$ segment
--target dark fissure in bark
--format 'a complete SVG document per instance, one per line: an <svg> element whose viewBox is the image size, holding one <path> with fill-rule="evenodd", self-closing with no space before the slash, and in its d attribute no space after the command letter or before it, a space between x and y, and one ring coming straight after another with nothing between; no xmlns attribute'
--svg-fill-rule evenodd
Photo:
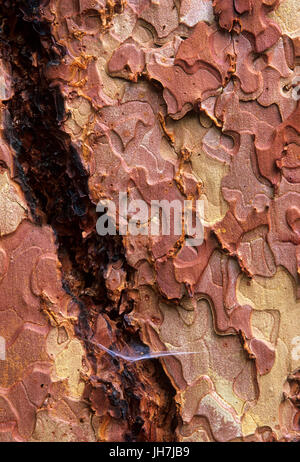
<svg viewBox="0 0 300 462"><path fill-rule="evenodd" d="M11 118L7 126L7 138L16 152L15 169L16 175L15 180L21 184L36 224L49 223L53 228L57 237L59 258L61 262L64 288L76 299L80 307L80 314L76 333L81 339L90 338L94 331L96 318L100 313L104 315L120 346L128 345L133 352L147 351L148 347L141 342L138 332L128 324L126 314L133 308L133 302L128 298L127 308L121 315L116 307L112 307L105 287L104 272L109 263L121 259L129 281L134 271L127 265L121 238L117 236L101 237L95 231L96 216L95 207L88 197L88 178L77 153L72 146L69 136L60 129L60 123L65 117L63 98L57 88L50 88L43 76L43 69L49 61L58 60L63 56L64 50L56 44L55 50L46 51L41 44L40 36L52 40L48 25L39 21L36 17L39 1L5 1L0 7L1 31L0 36L3 59L11 64L14 90L14 96L7 103ZM154 439L153 424L147 422L147 417L140 404L142 398L153 402L155 421L162 427L165 441L172 441L177 423L177 413L174 398L175 392L159 361L154 360L136 364L120 364L119 360L108 357L117 382L122 390L122 399L113 384L97 377L95 383L102 388L113 408L120 410L120 420L127 421L124 439L131 441L148 441ZM88 357L96 372L97 355L94 346L85 342ZM149 375L149 368L153 387L153 398L150 387L143 384L143 375ZM85 395L88 399L95 384L87 383ZM85 240L82 235L83 230L94 230ZM157 399L159 395L163 396L161 407ZM128 296L124 290L123 298Z"/></svg>

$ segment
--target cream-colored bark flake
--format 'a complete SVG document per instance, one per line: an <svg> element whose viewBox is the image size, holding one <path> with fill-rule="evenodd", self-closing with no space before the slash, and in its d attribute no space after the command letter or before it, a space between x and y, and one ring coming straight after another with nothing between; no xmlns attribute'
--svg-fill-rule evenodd
<svg viewBox="0 0 300 462"><path fill-rule="evenodd" d="M299 0L282 0L278 8L270 14L270 18L277 22L281 29L283 33L293 36L299 35L300 31L300 4Z"/></svg>
<svg viewBox="0 0 300 462"><path fill-rule="evenodd" d="M21 194L17 185L11 181L6 171L5 173L0 173L0 236L6 235L11 233L15 231L19 225L21 221L25 218L25 215L27 208L25 204L21 198Z"/></svg>
<svg viewBox="0 0 300 462"><path fill-rule="evenodd" d="M243 434L251 434L257 426L268 426L278 432L278 436L281 437L279 430L280 416L280 406L283 396L283 387L288 375L300 366L300 358L294 354L296 340L300 333L300 302L295 299L295 288L291 277L284 268L279 267L275 275L271 278L255 277L250 281L245 275L240 278L237 292L238 300L241 305L250 305L253 309L251 321L253 332L256 337L272 344L276 353L275 362L271 370L268 374L258 377L258 382L260 393L258 402L249 409L243 419Z"/></svg>

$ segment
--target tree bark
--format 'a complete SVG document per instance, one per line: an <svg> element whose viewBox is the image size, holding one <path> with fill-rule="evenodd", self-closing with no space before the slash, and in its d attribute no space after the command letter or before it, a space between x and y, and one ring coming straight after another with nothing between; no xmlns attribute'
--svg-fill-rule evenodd
<svg viewBox="0 0 300 462"><path fill-rule="evenodd" d="M1 3L0 93L0 441L127 441L131 442L298 441L300 434L299 391L300 351L299 280L300 210L300 110L298 93L300 78L299 8L296 0L159 0L42 0L35 2L12 0ZM203 204L202 240L195 242L195 231L182 220L179 231L171 228L177 211L173 211L169 235L151 233L154 219L150 213L153 201L167 201L182 211L188 202L195 213L198 202ZM130 232L136 210L133 200L144 201L148 218L135 223L136 235ZM110 222L112 232L98 233L110 203L116 210L116 223ZM129 213L121 211L120 194L126 197Z"/></svg>

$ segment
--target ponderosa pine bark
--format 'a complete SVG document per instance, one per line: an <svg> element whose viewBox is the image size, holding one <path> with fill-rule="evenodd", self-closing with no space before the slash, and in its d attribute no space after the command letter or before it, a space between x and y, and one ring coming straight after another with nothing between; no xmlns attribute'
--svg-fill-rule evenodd
<svg viewBox="0 0 300 462"><path fill-rule="evenodd" d="M295 0L72 0L9 0L1 2L0 88L0 441L298 441L300 433L300 305L299 301L300 233L300 109L298 93L300 78L299 4ZM97 203L110 200L119 212L121 192L131 201L138 199L150 207L151 201L174 201L178 204L204 202L203 243L187 246L188 230L162 235L120 233L120 221L116 233L101 235L97 232Z"/></svg>

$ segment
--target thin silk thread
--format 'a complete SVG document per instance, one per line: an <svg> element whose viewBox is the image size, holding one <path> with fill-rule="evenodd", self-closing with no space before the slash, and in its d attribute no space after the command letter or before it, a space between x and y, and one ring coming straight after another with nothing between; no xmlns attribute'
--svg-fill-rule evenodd
<svg viewBox="0 0 300 462"><path fill-rule="evenodd" d="M116 351L110 349L99 343L88 339L84 339L89 343L95 345L113 357L117 357L129 362L135 362L144 360L170 356L187 355L192 354L196 354L199 352L191 351L166 351L154 352L141 355L126 355Z"/></svg>

